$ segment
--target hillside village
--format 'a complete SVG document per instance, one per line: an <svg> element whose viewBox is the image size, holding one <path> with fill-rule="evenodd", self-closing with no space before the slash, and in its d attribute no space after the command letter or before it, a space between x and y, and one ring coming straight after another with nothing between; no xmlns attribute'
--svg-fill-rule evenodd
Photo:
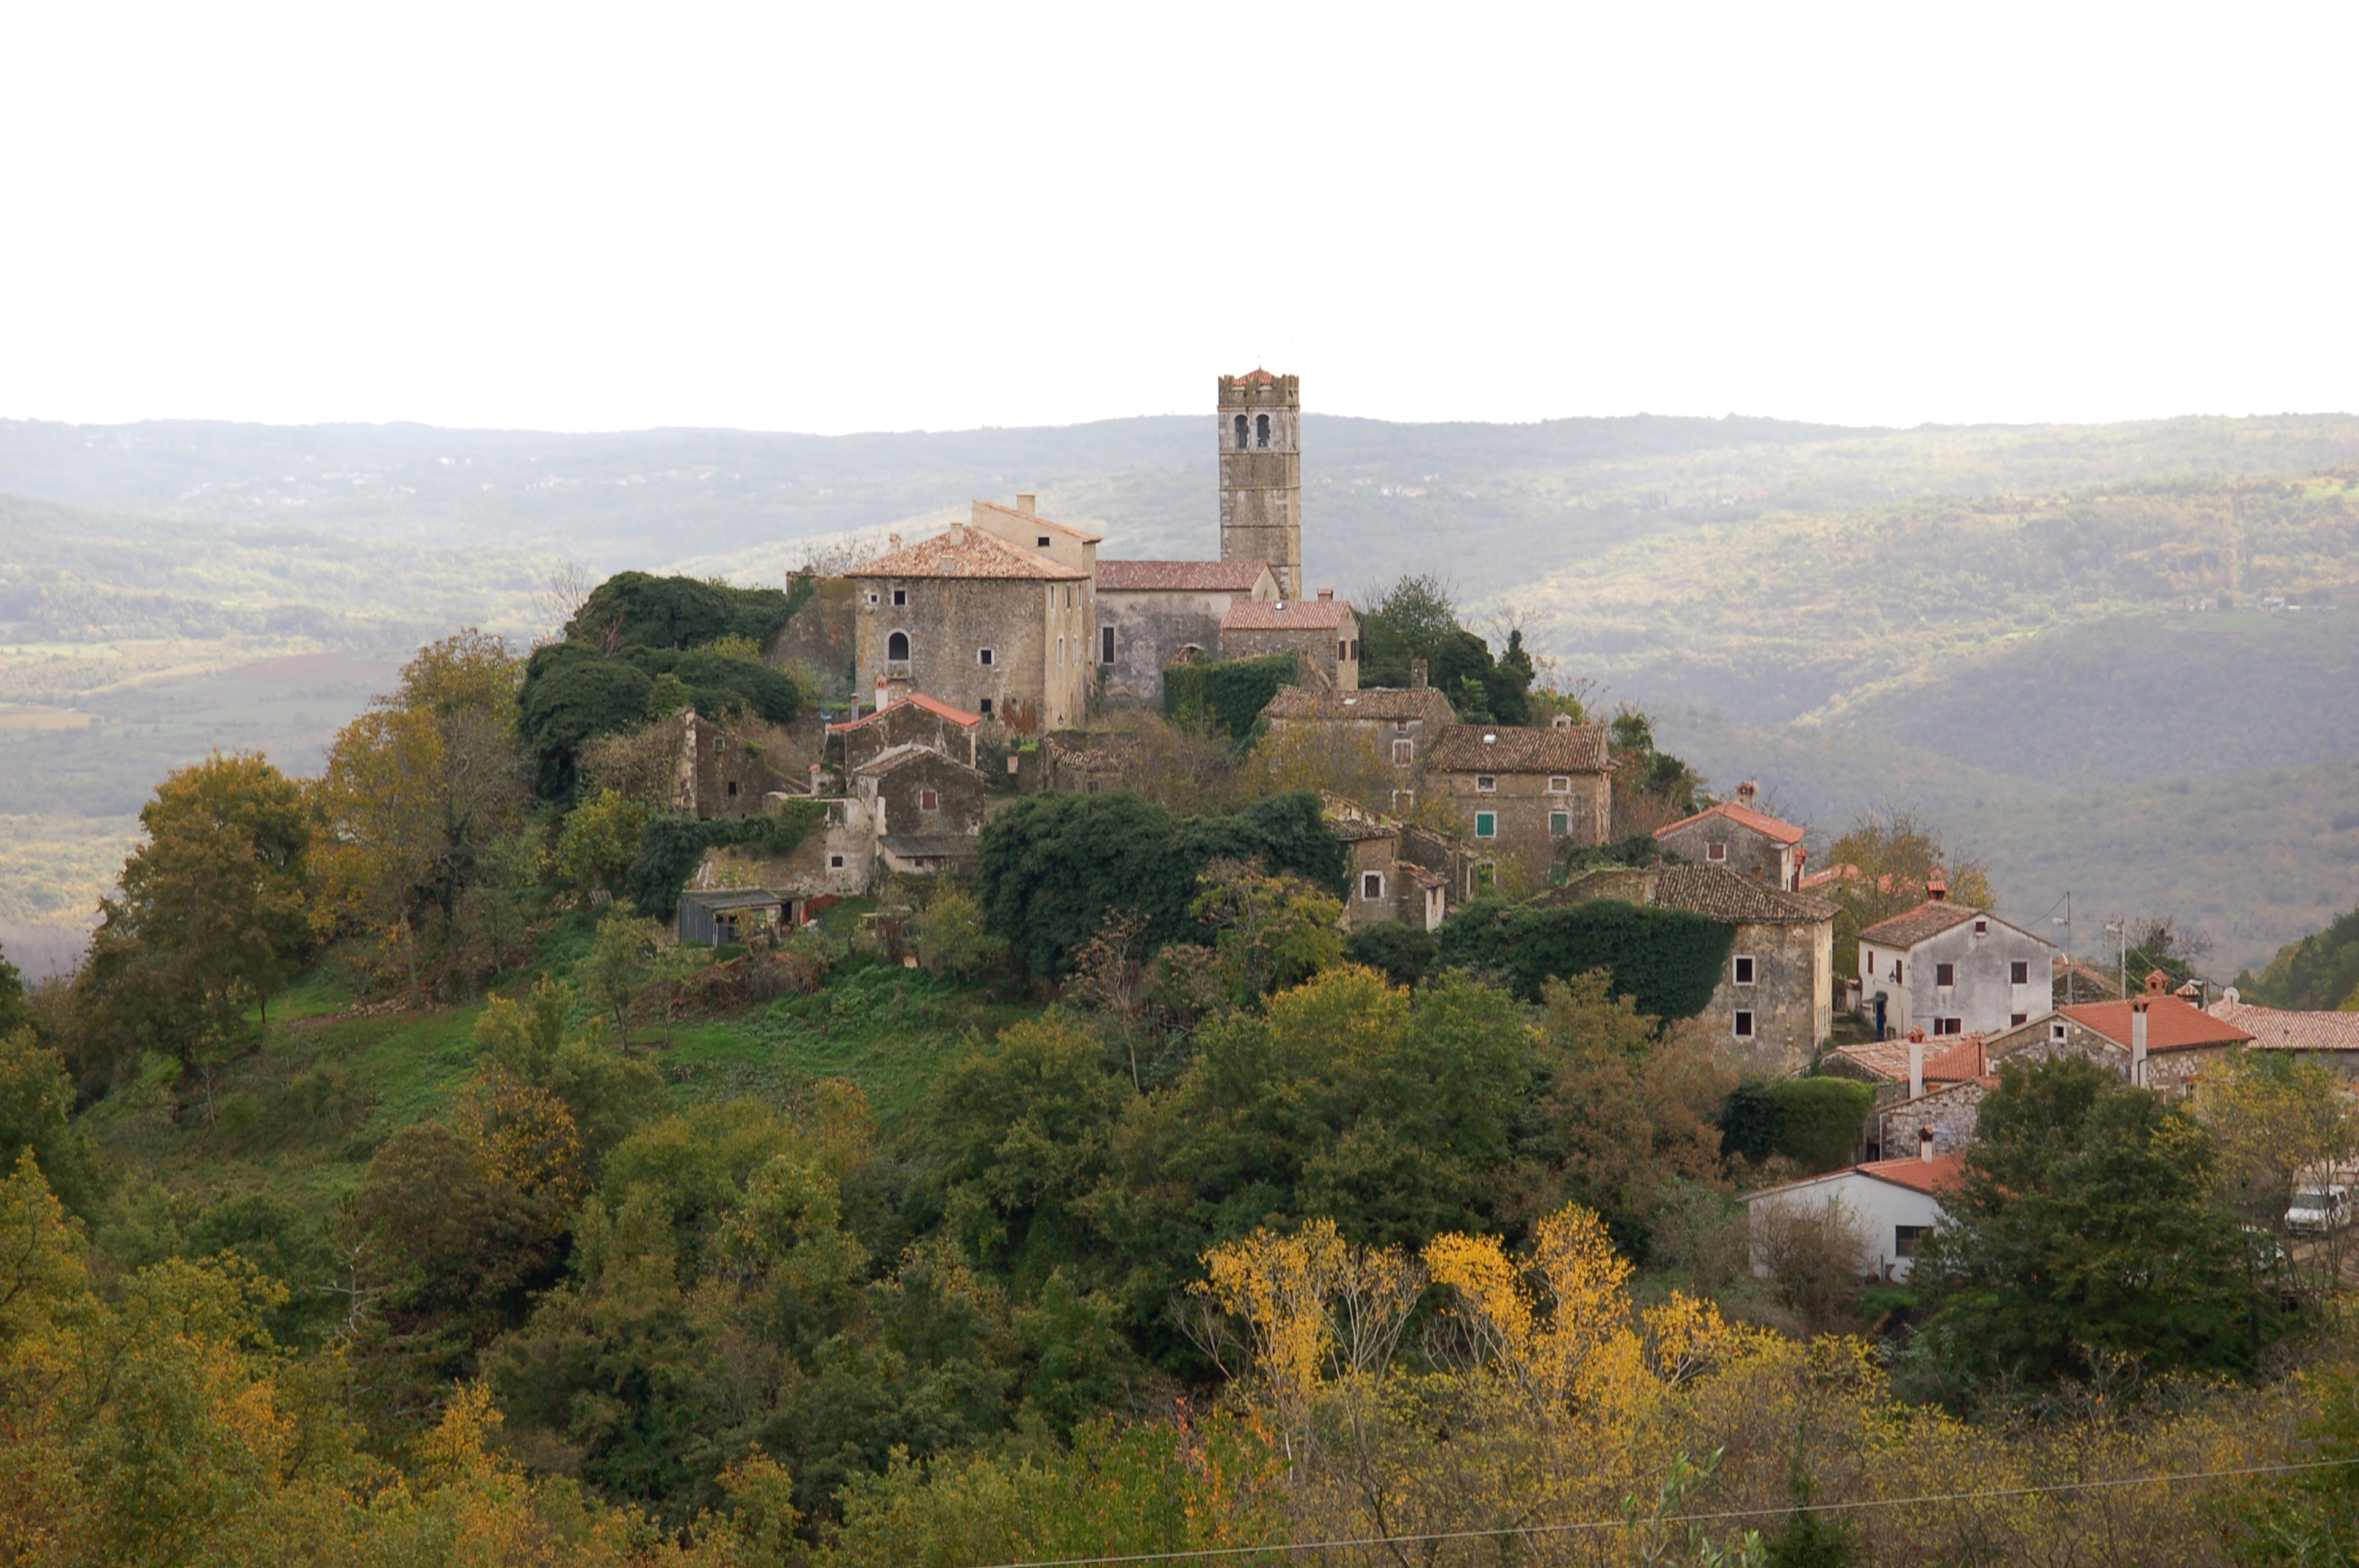
<svg viewBox="0 0 2359 1568"><path fill-rule="evenodd" d="M1361 597L1305 578L1299 383L1260 370L1217 384L1218 504L1201 560L1102 557L1117 528L1043 516L1035 492L979 499L942 530L811 563L775 588L630 571L578 589L529 653L476 629L430 641L300 779L257 753L213 754L158 786L78 972L32 988L0 968L0 1552L62 1562L354 1561L977 1565L1132 1552L1228 1553L1400 1532L1491 1546L1541 1513L1619 1531L1548 1563L2310 1562L2251 1546L2356 1514L2274 1466L2359 1459L2347 1336L2359 1130L2359 909L2224 985L2190 933L2124 919L2107 964L2002 908L1986 870L1902 811L1815 838L1745 776L1720 790L1658 742L1651 718L1469 630L1432 574Z"/></svg>

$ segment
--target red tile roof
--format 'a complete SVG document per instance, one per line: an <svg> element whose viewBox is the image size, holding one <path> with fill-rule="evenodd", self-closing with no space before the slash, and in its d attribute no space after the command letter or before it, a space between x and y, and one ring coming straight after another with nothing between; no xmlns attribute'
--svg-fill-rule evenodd
<svg viewBox="0 0 2359 1568"><path fill-rule="evenodd" d="M875 712L854 719L827 726L828 733L838 733L857 729L875 721L901 708L913 705L949 721L970 729L982 723L981 715L968 712L922 694L912 694L889 703Z"/></svg>
<svg viewBox="0 0 2359 1568"><path fill-rule="evenodd" d="M1301 687L1281 687L1261 712L1272 719L1388 721L1420 719L1436 728L1455 723L1456 715L1442 694L1436 688L1362 687L1349 692Z"/></svg>
<svg viewBox="0 0 2359 1568"><path fill-rule="evenodd" d="M1658 838L1716 815L1786 845L1798 843L1805 837L1803 829L1745 806L1723 802L1697 814L1657 829L1654 836Z"/></svg>
<svg viewBox="0 0 2359 1568"><path fill-rule="evenodd" d="M1861 930L1857 937L1863 944L1905 949L1976 917L1982 913L1970 907L1943 901L1930 901L1910 911Z"/></svg>
<svg viewBox="0 0 2359 1568"><path fill-rule="evenodd" d="M1657 877L1654 903L1660 907L1688 911L1734 924L1812 924L1832 920L1838 913L1835 904L1785 892L1733 871L1723 865L1665 866Z"/></svg>
<svg viewBox="0 0 2359 1568"><path fill-rule="evenodd" d="M1022 524L1038 524L1044 529L1071 535L1085 543L1102 543L1103 535L1079 527L1056 522L1037 514L1030 514L993 502L977 499L973 503L975 508L994 512Z"/></svg>
<svg viewBox="0 0 2359 1568"><path fill-rule="evenodd" d="M1924 1042L1923 1075L1927 1084L1964 1082L1988 1076L1984 1042L1979 1034L1961 1036L1942 1036ZM1908 1082L1908 1040L1891 1040L1854 1044L1836 1048L1831 1054L1842 1056L1878 1077L1903 1084Z"/></svg>
<svg viewBox="0 0 2359 1568"><path fill-rule="evenodd" d="M1927 1160L1920 1157L1905 1157L1864 1163L1853 1168L1856 1173L1933 1195L1958 1184L1962 1178L1962 1155L1954 1152Z"/></svg>
<svg viewBox="0 0 2359 1568"><path fill-rule="evenodd" d="M1265 601L1242 599L1230 603L1222 624L1222 631L1289 631L1341 629L1351 606L1335 599L1315 599L1307 600Z"/></svg>
<svg viewBox="0 0 2359 1568"><path fill-rule="evenodd" d="M1014 546L984 530L962 524L942 534L850 570L845 576L856 579L937 579L1088 580L1090 573L1075 567L1068 567L1037 552Z"/></svg>
<svg viewBox="0 0 2359 1568"><path fill-rule="evenodd" d="M1105 560L1097 561L1097 586L1099 592L1149 591L1221 591L1250 593L1267 568L1266 562L1236 560L1208 561Z"/></svg>
<svg viewBox="0 0 2359 1568"><path fill-rule="evenodd" d="M2253 1033L2225 1020L2209 1015L2178 998L2167 995L2150 999L2147 1004L2147 1048L2149 1053L2242 1044L2255 1039ZM2131 1044L2133 1004L2128 1000L2063 1006L2056 1010L2060 1014L2126 1048Z"/></svg>
<svg viewBox="0 0 2359 1568"><path fill-rule="evenodd" d="M2265 1049L2359 1051L2359 1011L2307 1011L2275 1009L2223 1000L2212 1005L2209 1015L2233 1026L2250 1032L2257 1047Z"/></svg>
<svg viewBox="0 0 2359 1568"><path fill-rule="evenodd" d="M1606 727L1599 725L1538 728L1458 725L1448 728L1426 758L1429 772L1487 773L1601 773L1610 771Z"/></svg>
<svg viewBox="0 0 2359 1568"><path fill-rule="evenodd" d="M1265 369L1257 367L1254 370L1238 376L1223 378L1241 384L1266 385L1273 384L1277 378Z"/></svg>

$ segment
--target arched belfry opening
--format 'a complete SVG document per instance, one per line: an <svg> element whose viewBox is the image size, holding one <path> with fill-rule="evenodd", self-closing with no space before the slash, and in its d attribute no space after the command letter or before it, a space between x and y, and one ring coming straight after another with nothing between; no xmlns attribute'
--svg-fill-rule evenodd
<svg viewBox="0 0 2359 1568"><path fill-rule="evenodd" d="M1247 416L1241 413L1235 416L1234 423L1235 449L1242 451L1248 449L1249 439Z"/></svg>
<svg viewBox="0 0 2359 1568"><path fill-rule="evenodd" d="M1256 416L1255 427L1256 446L1257 449L1266 450L1270 445L1270 421L1266 413Z"/></svg>

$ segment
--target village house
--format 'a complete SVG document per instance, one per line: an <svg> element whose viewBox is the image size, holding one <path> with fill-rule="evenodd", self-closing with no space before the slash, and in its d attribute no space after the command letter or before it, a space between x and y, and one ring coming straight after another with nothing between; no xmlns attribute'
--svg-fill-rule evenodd
<svg viewBox="0 0 2359 1568"><path fill-rule="evenodd" d="M2326 1065L2347 1076L2359 1076L2359 1011L2314 1011L2274 1009L2244 1002L2236 989L2231 987L2206 1011L2215 1020L2250 1033L2254 1049L2292 1053L2298 1061Z"/></svg>
<svg viewBox="0 0 2359 1568"><path fill-rule="evenodd" d="M1693 864L1723 865L1734 871L1792 892L1800 889L1806 853L1802 846L1804 830L1756 809L1756 786L1749 782L1738 784L1734 801L1719 803L1701 813L1658 828L1653 835L1664 853Z"/></svg>
<svg viewBox="0 0 2359 1568"><path fill-rule="evenodd" d="M1425 660L1412 661L1410 687L1334 690L1307 686L1282 687L1261 711L1274 734L1296 727L1350 731L1364 735L1397 773L1397 804L1404 795L1411 802L1421 786L1425 758L1442 732L1456 722L1456 715L1443 694L1428 684Z"/></svg>
<svg viewBox="0 0 2359 1568"><path fill-rule="evenodd" d="M847 574L859 581L858 669L863 682L875 686L880 709L897 697L922 691L949 705L1027 733L1080 722L1092 682L1088 655L1096 617L1091 572L969 524L955 524L940 535L892 552ZM1068 541L1070 554L1095 547Z"/></svg>
<svg viewBox="0 0 2359 1568"><path fill-rule="evenodd" d="M1780 1218L1816 1218L1836 1204L1861 1233L1862 1250L1857 1261L1857 1275L1898 1283L1908 1281L1918 1245L1943 1218L1940 1196L1961 1180L1962 1162L1958 1155L1928 1153L1873 1162L1744 1195L1753 1242L1752 1271L1764 1278L1772 1272L1773 1234Z"/></svg>
<svg viewBox="0 0 2359 1568"><path fill-rule="evenodd" d="M1928 900L1918 908L1861 930L1858 951L1863 1010L1880 1039L1918 1028L1935 1037L1974 1032L1992 1036L2051 1008L2054 946L1983 910L1947 902L1947 884L1937 870L1928 881Z"/></svg>
<svg viewBox="0 0 2359 1568"><path fill-rule="evenodd" d="M2254 1041L2252 1032L2197 1008L2183 998L2169 994L2169 977L2158 969L2149 974L2144 992L2128 1000L2067 1005L1994 1037L1989 1044L1993 1062L2033 1062L2076 1054L2107 1067L2133 1085L2176 1096L2190 1095L2205 1072L2222 1062L2229 1052Z"/></svg>
<svg viewBox="0 0 2359 1568"><path fill-rule="evenodd" d="M1104 560L1096 563L1097 644L1093 654L1103 675L1106 699L1160 706L1165 667L1183 657L1213 656L1220 647L1223 622L1232 605L1241 599L1272 604L1279 599L1277 580L1266 563L1257 560L1185 561Z"/></svg>
<svg viewBox="0 0 2359 1568"><path fill-rule="evenodd" d="M1875 1129L1879 1118L1935 1090L1993 1077L1991 1045L1979 1034L1928 1040L1921 1031L1911 1031L1908 1038L1848 1044L1826 1053L1815 1069L1820 1076L1841 1077L1869 1085L1874 1092L1872 1109L1863 1133L1871 1149L1882 1141Z"/></svg>
<svg viewBox="0 0 2359 1568"><path fill-rule="evenodd" d="M1342 839L1351 859L1350 881L1341 923L1347 931L1378 921L1395 921L1430 931L1477 894L1474 855L1455 840L1428 828L1369 811L1334 794L1322 794L1322 814L1330 828Z"/></svg>
<svg viewBox="0 0 2359 1568"><path fill-rule="evenodd" d="M1231 603L1221 622L1220 656L1225 660L1254 658L1290 651L1299 655L1306 682L1344 691L1356 690L1361 650L1359 620L1350 605L1334 598L1332 589L1320 589L1315 600L1288 601L1240 599Z"/></svg>
<svg viewBox="0 0 2359 1568"><path fill-rule="evenodd" d="M1732 948L1711 1001L1702 1014L1734 1051L1764 1067L1789 1073L1806 1064L1832 1029L1834 989L1832 957L1835 906L1756 881L1723 864L1604 869L1585 873L1533 901L1541 905L1570 905L1603 897L1701 914L1736 928Z"/></svg>
<svg viewBox="0 0 2359 1568"><path fill-rule="evenodd" d="M977 765L977 735L982 723L982 715L956 708L920 692L892 700L870 714L828 726L828 734L842 746L841 763L846 779L864 763L896 747L913 744L928 747L973 768Z"/></svg>
<svg viewBox="0 0 2359 1568"><path fill-rule="evenodd" d="M1561 714L1547 729L1459 724L1447 727L1424 759L1425 788L1451 803L1480 862L1494 869L1510 862L1529 887L1542 887L1551 879L1559 844L1593 845L1603 841L1611 824L1610 759L1603 725L1576 726Z"/></svg>
<svg viewBox="0 0 2359 1568"><path fill-rule="evenodd" d="M881 869L897 875L927 875L973 863L984 816L985 782L980 771L929 746L913 743L892 747L852 770L850 791L873 815Z"/></svg>

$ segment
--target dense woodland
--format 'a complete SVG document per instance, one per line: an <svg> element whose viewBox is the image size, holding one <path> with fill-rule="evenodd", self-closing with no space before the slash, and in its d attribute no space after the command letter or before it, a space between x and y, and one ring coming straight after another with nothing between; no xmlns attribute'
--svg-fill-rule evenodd
<svg viewBox="0 0 2359 1568"><path fill-rule="evenodd" d="M2340 1563L2359 1550L2359 1431L2342 1247L2281 1234L2294 1173L2359 1139L2320 1070L2255 1059L2172 1106L2072 1065L2007 1074L1917 1289L1861 1289L1841 1217L1748 1236L1737 1192L1847 1160L1865 1091L1833 1077L1748 1078L1690 1022L1727 952L1727 926L1628 905L1526 909L1505 889L1427 933L1334 928L1346 861L1309 790L1366 784L1352 756L1278 752L1210 719L1144 719L1173 758L1152 791L1009 799L991 817L973 882L887 889L776 944L702 949L665 943L658 925L696 854L725 835L803 828L679 818L633 762L633 739L679 705L788 716L809 693L753 653L793 598L646 578L610 581L529 658L477 632L429 643L301 780L253 753L212 756L154 791L84 966L71 982L0 991L0 1555L23 1563L985 1563L1338 1541L1296 1560L1656 1563ZM1704 783L1630 709L1613 713L1625 826L1691 806ZM1887 815L1856 823L1835 851L1903 882L1946 857L1962 890L1980 873L1922 824ZM1439 654L1463 633L1434 584L1408 580L1377 603L1371 654ZM2303 1006L2340 985L2356 911L2253 984ZM1580 706L1487 647L1457 678L1492 705ZM2168 928L2140 933L2158 963L2179 949Z"/></svg>

